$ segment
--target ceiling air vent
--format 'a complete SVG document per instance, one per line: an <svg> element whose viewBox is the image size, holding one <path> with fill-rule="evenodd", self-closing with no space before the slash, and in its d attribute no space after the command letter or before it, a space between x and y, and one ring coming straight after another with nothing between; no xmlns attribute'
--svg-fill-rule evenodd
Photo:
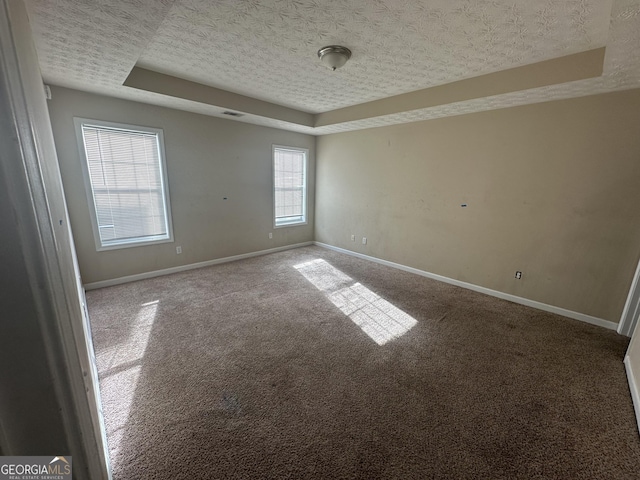
<svg viewBox="0 0 640 480"><path fill-rule="evenodd" d="M223 111L225 112L221 112L225 115L227 115L235 117L240 117L244 115L242 114L237 112L229 111Z"/></svg>

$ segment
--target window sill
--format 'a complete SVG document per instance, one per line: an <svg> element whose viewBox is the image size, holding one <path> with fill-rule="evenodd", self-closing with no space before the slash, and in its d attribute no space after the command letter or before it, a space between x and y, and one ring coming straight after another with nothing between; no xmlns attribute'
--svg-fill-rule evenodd
<svg viewBox="0 0 640 480"><path fill-rule="evenodd" d="M302 222L292 222L288 223L274 224L274 228L276 229L288 227L301 226L307 225L308 224L307 220Z"/></svg>
<svg viewBox="0 0 640 480"><path fill-rule="evenodd" d="M157 239L137 240L119 243L103 245L97 245L96 248L97 252L112 250L145 246L174 242L173 237L162 237Z"/></svg>

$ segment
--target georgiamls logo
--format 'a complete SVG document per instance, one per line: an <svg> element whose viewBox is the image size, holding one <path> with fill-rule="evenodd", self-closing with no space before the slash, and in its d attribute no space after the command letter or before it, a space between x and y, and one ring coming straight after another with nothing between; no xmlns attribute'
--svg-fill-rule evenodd
<svg viewBox="0 0 640 480"><path fill-rule="evenodd" d="M56 480L71 479L72 469L71 462L73 457L57 456L26 456L18 457L6 456L0 458L0 480L9 479L13 480L27 476L29 479L38 480L45 478L49 480Z"/></svg>

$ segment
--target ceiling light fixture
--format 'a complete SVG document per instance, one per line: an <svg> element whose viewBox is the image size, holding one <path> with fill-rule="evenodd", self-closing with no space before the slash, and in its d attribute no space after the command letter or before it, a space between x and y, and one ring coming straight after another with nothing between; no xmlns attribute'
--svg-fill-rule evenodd
<svg viewBox="0 0 640 480"><path fill-rule="evenodd" d="M343 66L351 56L351 51L345 47L336 45L332 45L321 48L318 52L318 56L325 65L333 71Z"/></svg>

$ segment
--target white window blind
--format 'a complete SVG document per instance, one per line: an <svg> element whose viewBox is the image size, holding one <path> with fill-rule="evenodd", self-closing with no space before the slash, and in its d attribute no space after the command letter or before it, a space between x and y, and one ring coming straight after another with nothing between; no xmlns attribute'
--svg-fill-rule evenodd
<svg viewBox="0 0 640 480"><path fill-rule="evenodd" d="M94 220L94 230L97 230L97 246L102 248L170 240L172 238L161 145L161 131L131 130L87 123L81 123L81 130L92 199L95 211Z"/></svg>
<svg viewBox="0 0 640 480"><path fill-rule="evenodd" d="M274 158L274 196L275 226L282 226L306 223L306 172L307 154L306 150L274 146L273 152Z"/></svg>

